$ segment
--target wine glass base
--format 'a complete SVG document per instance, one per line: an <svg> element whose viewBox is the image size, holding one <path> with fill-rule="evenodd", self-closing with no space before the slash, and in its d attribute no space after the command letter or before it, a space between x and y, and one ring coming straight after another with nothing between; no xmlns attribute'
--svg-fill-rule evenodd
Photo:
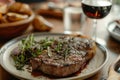
<svg viewBox="0 0 120 80"><path fill-rule="evenodd" d="M82 35L82 33L81 32L73 31L64 31L64 34L78 34Z"/></svg>

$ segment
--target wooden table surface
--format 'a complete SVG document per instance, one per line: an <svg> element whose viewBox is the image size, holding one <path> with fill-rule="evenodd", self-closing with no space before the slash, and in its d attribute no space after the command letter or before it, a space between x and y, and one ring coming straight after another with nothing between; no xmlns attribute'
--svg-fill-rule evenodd
<svg viewBox="0 0 120 80"><path fill-rule="evenodd" d="M98 73L91 77L91 78L85 80L102 80L102 78L107 78L108 76L108 71L110 66L119 55L120 53L120 42L117 41L110 37L108 32L107 31L107 26L110 21L114 19L118 18L118 13L120 9L119 10L118 5L116 10L116 8L113 8L117 6L113 6L113 7L109 15L103 19L99 20L98 19L98 24L97 29L98 27L97 33L97 37L98 37L104 40L106 44L103 45L108 49L109 59L107 63ZM54 28L50 31L56 33L63 33L64 29L63 25L63 21L59 19L55 19L51 18L53 19L49 18L46 18L47 20L53 24L54 24ZM0 80L15 80L17 79L13 79L15 78L11 75L0 66ZM86 19L85 25L83 27L87 28L85 29L90 28L91 19L90 21L90 19ZM1 41L0 42L0 46L1 46L6 43Z"/></svg>

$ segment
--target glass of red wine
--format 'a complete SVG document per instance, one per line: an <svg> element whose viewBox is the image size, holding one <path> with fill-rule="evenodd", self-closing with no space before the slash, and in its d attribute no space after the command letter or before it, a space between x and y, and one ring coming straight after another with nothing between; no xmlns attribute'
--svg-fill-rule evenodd
<svg viewBox="0 0 120 80"><path fill-rule="evenodd" d="M96 41L97 33L96 34L97 30L97 19L101 19L107 16L109 13L111 9L112 5L112 0L82 0L82 9L85 15L89 18L93 19L93 28L94 30L92 34L93 39Z"/></svg>

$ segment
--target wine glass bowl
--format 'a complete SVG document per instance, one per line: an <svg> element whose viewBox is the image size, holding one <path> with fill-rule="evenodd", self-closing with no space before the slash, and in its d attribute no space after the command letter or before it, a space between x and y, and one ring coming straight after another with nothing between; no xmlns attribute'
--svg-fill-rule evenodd
<svg viewBox="0 0 120 80"><path fill-rule="evenodd" d="M103 18L108 15L108 14L110 11L112 4L112 3L106 0L102 0L94 1L94 2L91 0L83 0L82 4L82 8L84 13L87 17L95 19L99 19ZM84 1L85 1L85 2L84 3Z"/></svg>
<svg viewBox="0 0 120 80"><path fill-rule="evenodd" d="M112 5L112 0L82 0L82 9L84 13L88 18L93 19L93 26L94 30L92 34L92 38L93 36L96 41L96 36L97 28L96 30L97 26L97 19L101 19L107 16L109 13L111 9Z"/></svg>

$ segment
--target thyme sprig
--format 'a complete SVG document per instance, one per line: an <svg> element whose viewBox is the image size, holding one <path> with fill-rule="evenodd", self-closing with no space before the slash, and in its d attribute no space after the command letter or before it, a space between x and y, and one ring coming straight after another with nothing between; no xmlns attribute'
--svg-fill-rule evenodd
<svg viewBox="0 0 120 80"><path fill-rule="evenodd" d="M66 41L58 40L53 39L55 38L50 38L46 37L45 39L41 39L40 41L35 41L33 34L31 35L30 35L26 38L22 40L21 41L19 45L18 46L19 50L20 50L19 54L15 55L16 54L12 53L13 60L14 60L16 68L19 70L23 70L23 68L26 64L30 64L30 60L33 58L37 57L46 51L48 56L51 58L54 54L54 53L64 57L65 61L67 57L68 57L70 49L70 47L69 47L67 42Z"/></svg>
<svg viewBox="0 0 120 80"><path fill-rule="evenodd" d="M39 49L35 48L32 47L35 45L35 41L33 35L33 34L29 36L25 39L23 39L19 45L19 47L18 47L20 51L20 53L16 55L15 56L13 52L12 55L10 56L12 56L15 63L16 68L19 70L24 70L22 68L27 64L29 64L29 60L34 57L39 56L37 55L41 54L41 51Z"/></svg>

